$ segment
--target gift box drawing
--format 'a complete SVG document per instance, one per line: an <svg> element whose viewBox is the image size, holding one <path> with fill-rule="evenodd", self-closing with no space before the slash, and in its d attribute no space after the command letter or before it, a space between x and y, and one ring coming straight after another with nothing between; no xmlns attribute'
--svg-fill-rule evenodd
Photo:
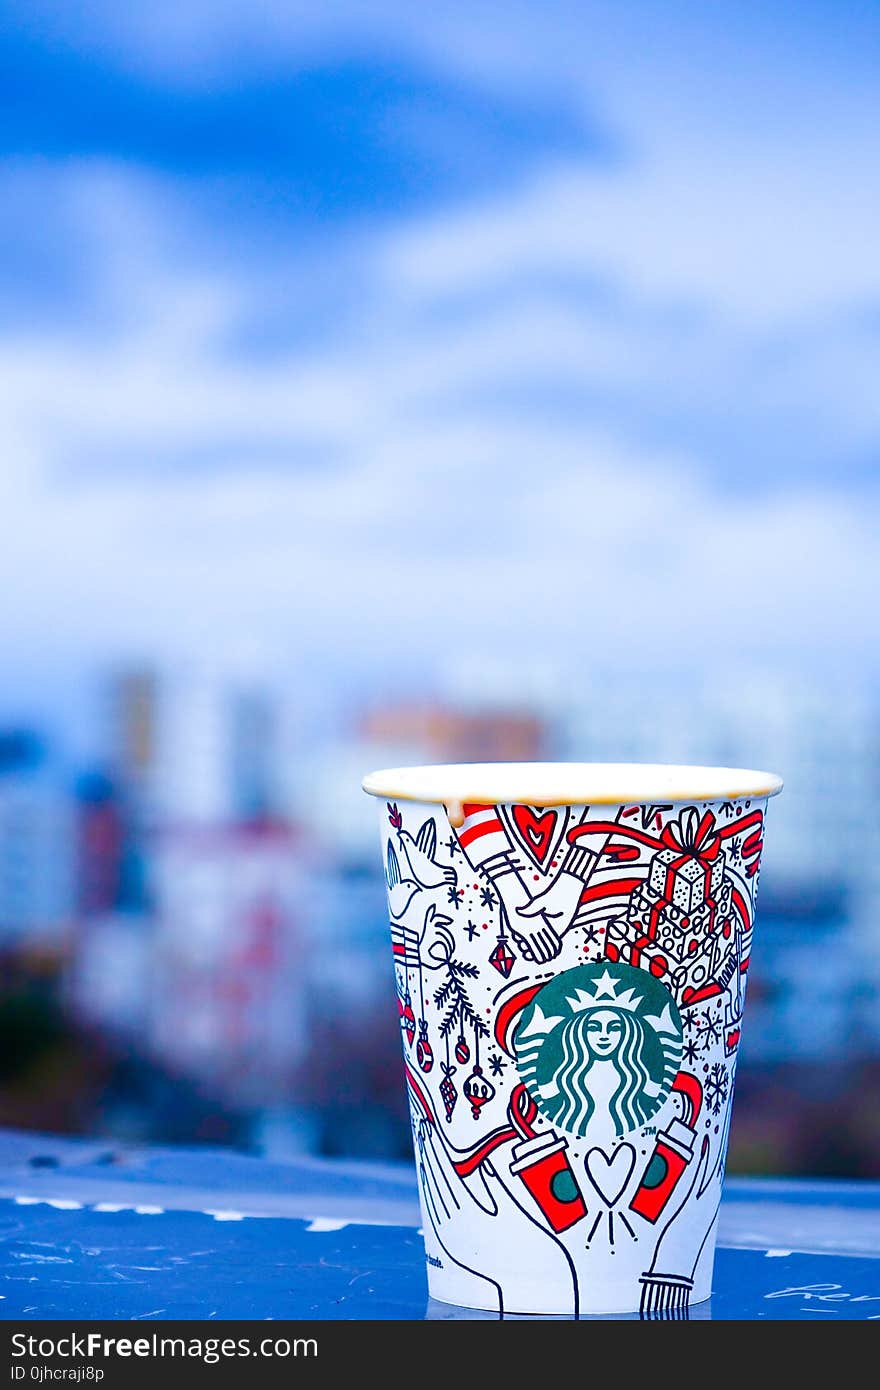
<svg viewBox="0 0 880 1390"><path fill-rule="evenodd" d="M632 965L648 968L658 979L671 972L677 986L698 990L716 975L732 949L731 928L732 896L712 813L689 808L664 828L661 847L652 857L647 878L631 896L625 921L615 922L609 939L622 958Z"/></svg>
<svg viewBox="0 0 880 1390"><path fill-rule="evenodd" d="M714 818L708 811L700 818L695 808L689 808L678 820L667 825L663 832L664 847L655 854L649 872L649 886L663 899L686 913L692 913L708 901L712 901L721 887L724 875L724 861L720 853L720 839L714 832Z"/></svg>

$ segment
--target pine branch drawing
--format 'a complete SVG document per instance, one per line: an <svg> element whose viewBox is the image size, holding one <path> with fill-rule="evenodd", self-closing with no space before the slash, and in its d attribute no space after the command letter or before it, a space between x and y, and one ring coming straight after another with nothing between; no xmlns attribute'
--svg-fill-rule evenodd
<svg viewBox="0 0 880 1390"><path fill-rule="evenodd" d="M472 1028L477 1036L488 1037L488 1027L476 1012L467 993L463 980L478 977L477 966L450 958L447 962L447 977L434 993L434 1001L438 1008L449 1006L439 1026L440 1036L447 1038L457 1023L462 1028L467 1024Z"/></svg>

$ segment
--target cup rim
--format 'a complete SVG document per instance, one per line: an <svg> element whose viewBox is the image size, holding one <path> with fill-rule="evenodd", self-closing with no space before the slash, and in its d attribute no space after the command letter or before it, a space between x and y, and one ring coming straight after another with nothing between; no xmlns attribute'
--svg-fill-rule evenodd
<svg viewBox="0 0 880 1390"><path fill-rule="evenodd" d="M362 781L363 790L370 795L394 801L401 800L459 808L466 804L520 804L536 807L583 805L649 805L742 800L776 796L784 785L778 774L752 769L676 764L574 762L498 762L423 765L384 769L370 773Z"/></svg>

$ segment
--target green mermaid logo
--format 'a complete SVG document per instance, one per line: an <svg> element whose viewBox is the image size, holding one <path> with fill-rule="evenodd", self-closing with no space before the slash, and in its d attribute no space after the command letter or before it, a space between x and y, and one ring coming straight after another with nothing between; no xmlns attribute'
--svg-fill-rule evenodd
<svg viewBox="0 0 880 1390"><path fill-rule="evenodd" d="M605 961L573 967L546 984L524 1010L513 1037L518 1072L542 1112L554 1125L583 1138L594 1119L608 1122L617 1136L643 1127L659 1109L668 1094L681 1062L682 1023L673 997L659 981L632 966Z"/></svg>

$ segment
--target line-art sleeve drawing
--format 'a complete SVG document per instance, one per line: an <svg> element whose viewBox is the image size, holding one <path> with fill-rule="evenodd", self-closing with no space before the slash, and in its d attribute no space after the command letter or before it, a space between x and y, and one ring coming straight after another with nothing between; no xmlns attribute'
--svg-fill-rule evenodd
<svg viewBox="0 0 880 1390"><path fill-rule="evenodd" d="M430 1124L422 1119L415 1128L416 1155L424 1213L438 1247L450 1262L465 1270L493 1290L493 1302L497 1302L497 1312L503 1317L504 1303L500 1280L484 1268L479 1270L474 1267L478 1260L469 1252L479 1238L481 1224L493 1214L483 1209L457 1178L453 1179L443 1158L436 1153Z"/></svg>
<svg viewBox="0 0 880 1390"><path fill-rule="evenodd" d="M419 931L400 922L391 924L392 950L396 963L407 969L418 969L423 966L429 970L436 970L446 963L454 947L454 942L450 928L452 924L451 918L439 912L435 904L429 903L425 910Z"/></svg>

